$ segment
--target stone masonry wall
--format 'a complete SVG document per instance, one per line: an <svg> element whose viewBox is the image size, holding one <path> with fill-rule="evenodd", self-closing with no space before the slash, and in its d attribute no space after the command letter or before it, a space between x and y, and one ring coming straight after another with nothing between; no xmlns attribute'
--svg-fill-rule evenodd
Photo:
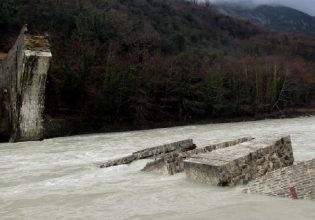
<svg viewBox="0 0 315 220"><path fill-rule="evenodd" d="M194 156L189 159L184 161L184 167L187 177L190 179L201 182L219 186L233 186L239 184L245 183L258 177L264 176L268 172L284 167L292 165L294 160L290 136L280 138L282 137L273 136L275 137L266 137L257 139L226 148L216 150L209 153Z"/></svg>
<svg viewBox="0 0 315 220"><path fill-rule="evenodd" d="M253 181L247 186L244 192L249 193L267 194L268 195L282 197L292 197L291 192L291 188L294 187L298 199L308 199L315 200L315 159L300 163L296 165L288 167L268 173L264 176Z"/></svg>
<svg viewBox="0 0 315 220"><path fill-rule="evenodd" d="M1 128L0 133L1 131L0 137L4 133L9 133L10 136L13 129L12 113L16 107L16 98L17 78L19 74L23 68L23 62L24 56L23 52L25 47L25 33L28 29L25 27L23 27L18 38L17 39L14 45L8 53L5 59L0 62L0 92L2 96L2 103L0 103L3 111L3 106L7 105L7 112L2 112L3 117L1 119ZM5 90L7 92L6 97L5 104L3 95Z"/></svg>
<svg viewBox="0 0 315 220"><path fill-rule="evenodd" d="M0 89L6 89L8 92L10 107L10 118L9 123L7 126L11 133L11 141L23 141L38 140L43 137L43 117L45 94L45 88L48 69L52 55L49 49L49 44L47 38L40 36L34 36L27 34L27 27L24 26L15 44L9 52L5 60L1 62L2 69L0 73L1 77Z"/></svg>
<svg viewBox="0 0 315 220"><path fill-rule="evenodd" d="M130 155L124 157L111 160L105 162L100 165L100 168L104 168L121 165L124 164L129 164L137 160L157 157L161 155L165 155L172 152L174 153L178 153L187 151L192 150L196 148L196 145L194 144L192 139L187 139L189 140L185 140L172 143L158 146L150 148L147 148L143 150L135 152Z"/></svg>
<svg viewBox="0 0 315 220"><path fill-rule="evenodd" d="M246 138L241 138L234 140L216 144L211 145L183 152L172 152L168 154L162 155L161 155L153 160L155 161L150 162L144 167L142 171L154 172L155 173L173 175L184 171L184 160L193 156L210 152L217 149L225 148L238 144L248 141L252 140L254 138L248 137L244 137Z"/></svg>

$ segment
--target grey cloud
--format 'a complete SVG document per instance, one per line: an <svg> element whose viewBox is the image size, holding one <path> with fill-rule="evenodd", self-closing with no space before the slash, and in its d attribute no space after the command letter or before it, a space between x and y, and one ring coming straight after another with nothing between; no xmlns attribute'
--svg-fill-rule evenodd
<svg viewBox="0 0 315 220"><path fill-rule="evenodd" d="M265 4L273 4L282 5L294 8L301 11L305 12L313 16L315 16L315 0L244 0L209 0L212 2L238 2L240 1L245 2L252 3L256 5Z"/></svg>

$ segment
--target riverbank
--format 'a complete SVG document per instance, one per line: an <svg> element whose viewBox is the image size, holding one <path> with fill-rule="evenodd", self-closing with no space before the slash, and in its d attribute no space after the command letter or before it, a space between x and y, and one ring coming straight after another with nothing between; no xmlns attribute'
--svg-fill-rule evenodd
<svg viewBox="0 0 315 220"><path fill-rule="evenodd" d="M184 122L178 122L174 121L157 123L158 122L149 122L145 124L132 125L128 124L121 124L105 125L96 121L91 121L83 120L79 117L73 117L59 115L54 117L47 116L45 122L45 139L49 138L69 136L83 134L97 133L116 132L153 129L160 128L167 128L180 126L193 125L213 124L238 122L255 121L270 119L294 118L301 117L307 117L315 115L315 108L287 108L279 111L274 111L270 113L261 113L254 115L250 116L228 117L210 117L205 119L195 120L188 120Z"/></svg>

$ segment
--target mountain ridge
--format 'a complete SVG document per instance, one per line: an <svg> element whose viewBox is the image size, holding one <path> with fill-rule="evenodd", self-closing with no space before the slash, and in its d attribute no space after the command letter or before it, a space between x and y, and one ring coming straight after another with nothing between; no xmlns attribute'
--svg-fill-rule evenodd
<svg viewBox="0 0 315 220"><path fill-rule="evenodd" d="M296 9L281 5L268 5L266 4L253 7L252 6L248 7L244 4L232 3L218 3L213 6L221 13L230 16L240 18L240 19L249 21L257 25L265 28L270 30L274 32L287 33L300 33L310 35L315 35L315 17L303 12Z"/></svg>
<svg viewBox="0 0 315 220"><path fill-rule="evenodd" d="M82 1L74 0L32 0L24 1L0 0L0 49L6 51L9 44L5 39L10 39L10 33L27 23L31 32L36 34L48 32L53 56L48 78L46 94L46 117L52 119L78 119L81 123L73 128L74 132L99 131L111 126L119 130L125 127L153 127L157 125L169 126L175 123L189 123L209 119L263 115L279 109L308 106L313 99L315 84L315 37L301 35L297 36L273 34L251 23L220 14L209 5L181 0L86 0Z"/></svg>

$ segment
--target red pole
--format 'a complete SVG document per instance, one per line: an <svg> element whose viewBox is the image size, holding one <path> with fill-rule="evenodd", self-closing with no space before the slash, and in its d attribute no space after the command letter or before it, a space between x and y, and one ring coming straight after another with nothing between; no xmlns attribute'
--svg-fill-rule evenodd
<svg viewBox="0 0 315 220"><path fill-rule="evenodd" d="M293 200L298 199L296 188L295 186L293 187L291 187L290 190L292 199L295 199Z"/></svg>

